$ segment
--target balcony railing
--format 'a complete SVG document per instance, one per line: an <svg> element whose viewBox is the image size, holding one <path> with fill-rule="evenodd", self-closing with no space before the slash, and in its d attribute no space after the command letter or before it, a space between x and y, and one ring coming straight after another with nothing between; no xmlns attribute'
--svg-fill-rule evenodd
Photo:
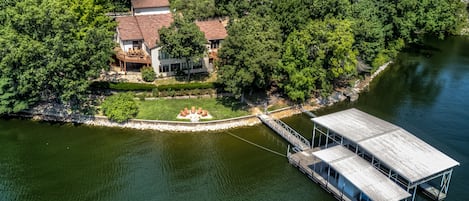
<svg viewBox="0 0 469 201"><path fill-rule="evenodd" d="M130 47L128 52L124 52L121 48L117 47L115 49L117 59L118 59L124 62L139 63L147 64L151 64L151 58L149 55L145 54L144 50L140 49L131 49Z"/></svg>

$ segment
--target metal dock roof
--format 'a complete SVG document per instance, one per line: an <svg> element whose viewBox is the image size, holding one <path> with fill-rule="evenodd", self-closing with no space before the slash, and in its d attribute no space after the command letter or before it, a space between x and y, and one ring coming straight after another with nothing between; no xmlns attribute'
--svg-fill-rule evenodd
<svg viewBox="0 0 469 201"><path fill-rule="evenodd" d="M360 190L373 200L399 201L412 196L388 178L377 170L369 163L357 155L342 146L334 146L334 147L312 153L317 157L328 164Z"/></svg>
<svg viewBox="0 0 469 201"><path fill-rule="evenodd" d="M356 109L350 109L311 119L316 123L327 128L335 133L344 137L360 146L394 171L411 182L415 182L446 170L458 165L459 163L425 142L400 127Z"/></svg>

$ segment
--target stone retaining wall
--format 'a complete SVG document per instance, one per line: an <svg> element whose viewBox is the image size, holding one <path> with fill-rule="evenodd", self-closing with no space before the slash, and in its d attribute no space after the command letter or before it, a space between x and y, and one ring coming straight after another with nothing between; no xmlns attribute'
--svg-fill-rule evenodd
<svg viewBox="0 0 469 201"><path fill-rule="evenodd" d="M119 123L111 121L106 116L67 115L55 114L46 112L40 113L25 112L15 115L18 116L31 118L35 120L50 121L65 122L82 124L96 126L115 127L136 129L145 130L171 131L178 132L190 132L213 131L224 130L238 127L249 126L261 123L257 116L253 115L221 120L217 120L201 122L189 122L169 121L151 120L131 119L123 123Z"/></svg>

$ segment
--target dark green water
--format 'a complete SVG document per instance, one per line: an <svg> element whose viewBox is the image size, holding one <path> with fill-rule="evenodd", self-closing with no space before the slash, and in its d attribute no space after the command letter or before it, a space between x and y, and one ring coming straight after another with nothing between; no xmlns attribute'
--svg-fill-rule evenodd
<svg viewBox="0 0 469 201"><path fill-rule="evenodd" d="M243 142L225 133L165 133L150 131L141 131L41 123L22 120L0 120L0 201L21 200L47 201L56 200L133 200L292 200L334 200L331 196L287 163L286 159ZM350 107L355 107L385 119L401 126L462 163L453 174L448 200L456 201L468 199L469 173L466 169L469 159L469 56L469 39L453 38L429 43L435 49L413 54L403 54L394 66L372 84L368 93L364 93L356 103L339 105L318 112L323 114ZM230 130L234 134L278 152L285 153L288 145L263 125L253 127ZM312 126L307 116L299 115L284 120L309 138Z"/></svg>

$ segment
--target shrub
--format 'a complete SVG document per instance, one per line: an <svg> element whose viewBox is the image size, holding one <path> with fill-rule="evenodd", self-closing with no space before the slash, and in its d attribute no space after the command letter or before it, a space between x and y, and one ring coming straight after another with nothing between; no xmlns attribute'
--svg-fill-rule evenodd
<svg viewBox="0 0 469 201"><path fill-rule="evenodd" d="M116 82L93 82L90 87L97 90L105 90L112 89L110 90L129 91L151 91L156 88L161 92L166 91L170 89L177 91L185 90L200 89L211 89L215 88L214 83L195 83L177 84L173 84L163 85L157 86L153 84L141 83L136 83Z"/></svg>
<svg viewBox="0 0 469 201"><path fill-rule="evenodd" d="M162 85L158 86L158 89L162 91L170 89L178 91L183 90L202 89L206 89L213 88L215 87L213 83L207 82L209 83L194 83L178 84L174 84Z"/></svg>
<svg viewBox="0 0 469 201"><path fill-rule="evenodd" d="M193 88L192 93L197 96L200 95L201 95L201 93L199 89L194 89Z"/></svg>
<svg viewBox="0 0 469 201"><path fill-rule="evenodd" d="M142 77L143 80L147 82L153 82L155 79L156 75L152 67L145 66L140 69Z"/></svg>
<svg viewBox="0 0 469 201"><path fill-rule="evenodd" d="M168 97L169 96L174 97L176 94L176 92L170 88L167 90Z"/></svg>
<svg viewBox="0 0 469 201"><path fill-rule="evenodd" d="M152 96L154 97L158 97L159 96L159 92L158 88L154 88L152 91Z"/></svg>
<svg viewBox="0 0 469 201"><path fill-rule="evenodd" d="M130 93L120 93L108 97L106 98L101 106L105 115L110 119L112 120L120 123L125 121L136 116L138 112L138 108L137 104L133 98L133 95Z"/></svg>
<svg viewBox="0 0 469 201"><path fill-rule="evenodd" d="M390 60L390 58L382 52L378 53L376 57L373 61L372 63L373 71L377 69L380 66L384 64Z"/></svg>
<svg viewBox="0 0 469 201"><path fill-rule="evenodd" d="M139 93L141 94L136 94L136 97L141 101L145 101L146 94L144 93Z"/></svg>

